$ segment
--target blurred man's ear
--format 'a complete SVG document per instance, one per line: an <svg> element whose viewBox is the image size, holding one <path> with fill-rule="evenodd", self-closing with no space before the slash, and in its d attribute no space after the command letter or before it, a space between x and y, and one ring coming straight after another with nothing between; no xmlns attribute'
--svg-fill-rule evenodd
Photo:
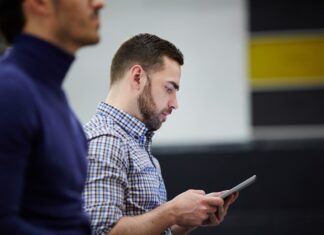
<svg viewBox="0 0 324 235"><path fill-rule="evenodd" d="M42 16L48 15L52 13L54 9L54 1L52 0L23 0L23 9L27 16L31 14L35 15Z"/></svg>

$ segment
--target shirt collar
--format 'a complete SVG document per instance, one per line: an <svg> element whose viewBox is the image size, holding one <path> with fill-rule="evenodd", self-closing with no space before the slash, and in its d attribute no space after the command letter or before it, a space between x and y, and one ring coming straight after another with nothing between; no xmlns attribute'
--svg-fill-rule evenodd
<svg viewBox="0 0 324 235"><path fill-rule="evenodd" d="M106 103L102 102L101 101L97 109L97 114L111 117L114 121L130 135L136 139L140 139L141 138L146 137L147 140L151 140L154 134L154 132L150 131L149 130L145 125L145 124L136 118L129 114L110 105Z"/></svg>

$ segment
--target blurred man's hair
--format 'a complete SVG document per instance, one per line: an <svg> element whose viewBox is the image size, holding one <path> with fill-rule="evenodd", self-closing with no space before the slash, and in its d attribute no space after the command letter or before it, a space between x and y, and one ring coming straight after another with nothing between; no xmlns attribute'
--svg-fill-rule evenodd
<svg viewBox="0 0 324 235"><path fill-rule="evenodd" d="M22 8L22 0L0 0L0 32L1 36L5 39L7 43L11 44L15 36L16 36L21 33L25 22L25 19Z"/></svg>
<svg viewBox="0 0 324 235"><path fill-rule="evenodd" d="M122 78L125 72L134 65L137 64L141 65L145 71L150 72L155 72L163 69L163 57L165 56L175 61L180 65L183 65L184 62L183 55L179 49L173 44L166 40L162 39L155 35L147 34L139 34L129 39L123 43L117 51L113 58L110 70L110 83L111 85L121 78Z"/></svg>

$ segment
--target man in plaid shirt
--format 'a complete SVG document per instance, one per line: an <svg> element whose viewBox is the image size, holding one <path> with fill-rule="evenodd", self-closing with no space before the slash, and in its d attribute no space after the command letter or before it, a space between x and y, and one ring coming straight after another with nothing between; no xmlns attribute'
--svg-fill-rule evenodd
<svg viewBox="0 0 324 235"><path fill-rule="evenodd" d="M222 222L230 204L234 202L238 194L231 195L225 202L219 197L219 193L207 196L203 190L189 190L167 202L166 191L158 161L151 153L152 136L172 111L178 107L176 94L179 88L181 71L180 67L183 63L183 55L173 44L154 35L146 34L139 34L124 42L115 54L111 66L111 73L110 90L105 102L100 103L94 116L86 125L85 129L89 145L88 159L89 161L88 176L84 193L85 209L90 216L93 232L98 235L113 234L132 235L187 234L197 226L206 225L217 225Z"/></svg>

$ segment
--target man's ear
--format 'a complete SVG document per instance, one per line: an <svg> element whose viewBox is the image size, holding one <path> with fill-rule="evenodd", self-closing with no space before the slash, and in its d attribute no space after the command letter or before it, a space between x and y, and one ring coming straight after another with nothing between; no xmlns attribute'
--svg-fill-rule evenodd
<svg viewBox="0 0 324 235"><path fill-rule="evenodd" d="M28 15L28 13L30 14L42 16L51 14L53 12L54 6L53 0L23 0L23 7L25 11Z"/></svg>
<svg viewBox="0 0 324 235"><path fill-rule="evenodd" d="M142 67L143 66L138 65L133 65L130 70L130 80L132 88L138 91L141 91L144 87L146 83L147 79L146 73Z"/></svg>

